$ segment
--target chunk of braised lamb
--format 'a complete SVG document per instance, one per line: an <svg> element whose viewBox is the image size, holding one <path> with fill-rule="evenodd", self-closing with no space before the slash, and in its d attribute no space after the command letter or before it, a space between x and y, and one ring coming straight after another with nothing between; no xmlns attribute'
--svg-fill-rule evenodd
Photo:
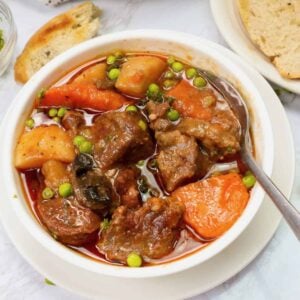
<svg viewBox="0 0 300 300"><path fill-rule="evenodd" d="M201 177L205 175L210 167L211 163L206 155L202 153L195 139L195 138L182 134L178 129L173 131L161 132L157 132L155 136L160 150L157 159L158 168L162 177L165 188L169 192L173 191L177 187L194 178Z"/></svg>
<svg viewBox="0 0 300 300"><path fill-rule="evenodd" d="M169 103L167 102L160 103L152 101L149 101L146 106L147 111L150 122L150 126L152 130L157 131L162 131L166 130L172 126L172 122L169 121L166 117L166 115L170 107Z"/></svg>
<svg viewBox="0 0 300 300"><path fill-rule="evenodd" d="M82 127L85 126L85 120L82 112L71 110L69 111L67 111L62 120L62 124L64 128L70 132L73 136L77 135Z"/></svg>
<svg viewBox="0 0 300 300"><path fill-rule="evenodd" d="M176 128L181 132L190 136L194 137L201 142L204 147L211 153L217 153L222 156L228 154L235 153L240 150L240 145L239 143L240 139L238 123L235 125L234 120L230 120L226 118L221 118L216 116L214 122L207 122L197 119L189 118L185 118L180 121Z"/></svg>
<svg viewBox="0 0 300 300"><path fill-rule="evenodd" d="M140 124L142 122L146 122L139 113L125 112L109 112L97 117L90 131L91 133L91 138L94 144L94 156L97 163L102 170L108 170L114 163L125 161L128 163L133 163L146 158L152 154L154 150L154 145L147 129L145 131Z"/></svg>
<svg viewBox="0 0 300 300"><path fill-rule="evenodd" d="M136 210L132 210L125 206L121 206L116 209L113 215L109 227L101 232L99 243L97 245L98 250L110 260L125 263L128 255L132 252L135 252L142 256L144 260L151 259L158 259L168 254L172 251L180 233L182 216L184 212L184 206L175 200L164 200L157 198L150 198L143 206Z"/></svg>
<svg viewBox="0 0 300 300"><path fill-rule="evenodd" d="M119 195L120 196L121 204L126 206L129 208L134 208L140 206L141 202L141 198L137 183L137 180L141 173L139 169L135 167L127 167L129 168L120 169L116 178L114 182L114 184L116 191Z"/></svg>
<svg viewBox="0 0 300 300"><path fill-rule="evenodd" d="M78 204L74 198L69 199L59 198L53 199L40 199L37 204L37 209L42 222L48 229L54 238L65 244L71 245L80 246L86 243L94 241L96 236L96 231L99 229L100 221L99 217L89 209Z"/></svg>

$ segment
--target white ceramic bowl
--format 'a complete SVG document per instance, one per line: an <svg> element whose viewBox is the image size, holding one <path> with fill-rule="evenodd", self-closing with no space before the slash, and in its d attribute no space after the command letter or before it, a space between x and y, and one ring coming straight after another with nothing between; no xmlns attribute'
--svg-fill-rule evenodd
<svg viewBox="0 0 300 300"><path fill-rule="evenodd" d="M36 94L42 87L49 86L70 70L100 54L104 54L117 49L121 49L129 51L153 51L176 56L194 65L207 69L231 81L243 95L248 105L252 118L252 127L257 159L267 174L271 174L273 163L273 144L270 120L263 102L256 88L239 66L228 60L222 52L226 51L213 43L191 35L169 31L147 30L120 32L102 36L86 42L62 54L44 67L25 85L14 100L2 124L5 128L3 135L3 143L0 148L0 179L4 184L8 198L1 201L8 201L15 212L15 216L40 244L44 247L45 251L49 251L70 263L92 272L119 277L136 278L155 277L175 273L197 265L209 259L221 251L236 239L251 221L261 204L264 194L261 188L257 185L252 190L250 200L242 215L237 221L225 234L205 248L193 254L172 262L160 265L141 268L133 268L121 267L100 263L76 253L53 239L49 233L45 231L32 214L25 200L21 186L19 176L13 165L14 150L25 121L31 111L34 98Z"/></svg>

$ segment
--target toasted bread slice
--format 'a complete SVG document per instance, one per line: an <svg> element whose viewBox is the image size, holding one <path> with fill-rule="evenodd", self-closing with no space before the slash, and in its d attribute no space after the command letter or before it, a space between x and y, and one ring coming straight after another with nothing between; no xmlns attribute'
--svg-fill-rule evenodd
<svg viewBox="0 0 300 300"><path fill-rule="evenodd" d="M52 59L59 54L79 43L93 37L97 34L100 24L99 17L101 13L100 9L91 2L89 1L75 7L68 11L53 18L38 30L29 40L20 56L17 58L14 69L15 69L15 79L20 82L24 83L43 66Z"/></svg>
<svg viewBox="0 0 300 300"><path fill-rule="evenodd" d="M265 55L269 57L282 76L291 79L295 79L300 78L300 0L239 0L238 3L241 18L251 39L261 50Z"/></svg>

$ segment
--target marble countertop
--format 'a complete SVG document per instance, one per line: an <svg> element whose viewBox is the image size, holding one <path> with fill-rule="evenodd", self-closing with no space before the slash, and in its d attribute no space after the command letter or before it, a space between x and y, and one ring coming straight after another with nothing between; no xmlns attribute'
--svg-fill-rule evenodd
<svg viewBox="0 0 300 300"><path fill-rule="evenodd" d="M208 292L193 298L199 300L241 299L245 300L252 299L276 299L295 300L300 298L300 248L298 242L284 222L282 222L274 237L261 254L244 270L223 284ZM210 9L208 0L101 0L93 1L103 9L102 26L102 34L120 30L145 28L162 29L169 29L192 33L226 46L225 42L215 26ZM56 286L45 285L43 276L36 272L18 253L0 225L0 299L45 299L81 299L81 298ZM47 7L37 0L4 0L10 7L14 16L18 31L18 39L15 55L20 52L30 35L51 17L79 2L67 3L57 7ZM296 176L292 199L293 203L300 209L300 136L299 132L300 124L300 96L288 94L282 99L294 134L296 153ZM13 65L0 79L0 121L14 96L21 87L15 83L13 77Z"/></svg>

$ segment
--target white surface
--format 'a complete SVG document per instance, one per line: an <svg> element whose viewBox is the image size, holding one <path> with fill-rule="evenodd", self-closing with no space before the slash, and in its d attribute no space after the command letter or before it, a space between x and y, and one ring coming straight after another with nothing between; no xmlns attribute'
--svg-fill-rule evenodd
<svg viewBox="0 0 300 300"><path fill-rule="evenodd" d="M299 245L286 226L282 225L274 238L262 255L245 270L231 280L210 292L196 299L240 299L243 295L243 299L298 299L300 292L299 282L300 264ZM105 11L103 32L110 32L116 30L142 28L142 27L172 29L194 33L224 44L214 25L209 8L209 4L205 1L127 1L118 1L96 1ZM0 294L3 299L78 299L57 287L48 287L43 282L43 278L38 274L22 259L8 240L5 234L1 232L0 239ZM8 3L12 8L19 31L18 53L30 34L49 17L71 5L53 9L44 7L34 1L12 1ZM2 115L19 88L13 81L12 72L8 72L4 78L0 78L0 106ZM287 105L286 109L294 131L300 127L300 103L299 98ZM299 165L300 157L300 134L295 135L297 164ZM299 174L298 172L293 198L295 200L299 199L300 190L299 181Z"/></svg>
<svg viewBox="0 0 300 300"><path fill-rule="evenodd" d="M253 65L260 73L273 82L285 88L298 94L300 94L300 79L296 80L286 79L281 76L276 68L264 54L253 44L245 30L238 11L237 0L225 0L221 1L217 0L211 0L211 7L214 19L222 35L231 48L235 51L249 63ZM299 43L299 41L295 41L295 43Z"/></svg>
<svg viewBox="0 0 300 300"><path fill-rule="evenodd" d="M142 294L145 300L157 298L162 299L182 299L192 295L196 295L218 285L238 272L254 258L266 244L271 237L280 222L280 215L271 202L266 199L263 203L261 208L251 224L239 238L226 249L212 259L192 269L175 275L143 280L117 279L87 272L70 265L54 256L51 252L45 252L43 248L29 233L22 224L21 220L15 220L16 214L12 206L18 201L11 198L12 202L6 201L0 203L1 217L6 230L22 255L42 274L67 289L90 298L97 295L97 299L140 299ZM276 182L280 182L280 187L286 195L290 195L294 170L294 157L292 141L288 123L281 105L273 90L259 74L248 67L235 55L228 50L224 50L224 55L243 66L254 83L260 91L270 113L270 117L273 123L274 135L274 145L277 150L275 154L275 162L271 178ZM280 158L286 154L290 157L284 161ZM281 118L281 124L276 123L277 118ZM118 289L111 289L118 282ZM2 192L6 190L2 181ZM0 138L3 138L3 126ZM282 170L283 163L286 168ZM134 288L135 293L131 293Z"/></svg>

